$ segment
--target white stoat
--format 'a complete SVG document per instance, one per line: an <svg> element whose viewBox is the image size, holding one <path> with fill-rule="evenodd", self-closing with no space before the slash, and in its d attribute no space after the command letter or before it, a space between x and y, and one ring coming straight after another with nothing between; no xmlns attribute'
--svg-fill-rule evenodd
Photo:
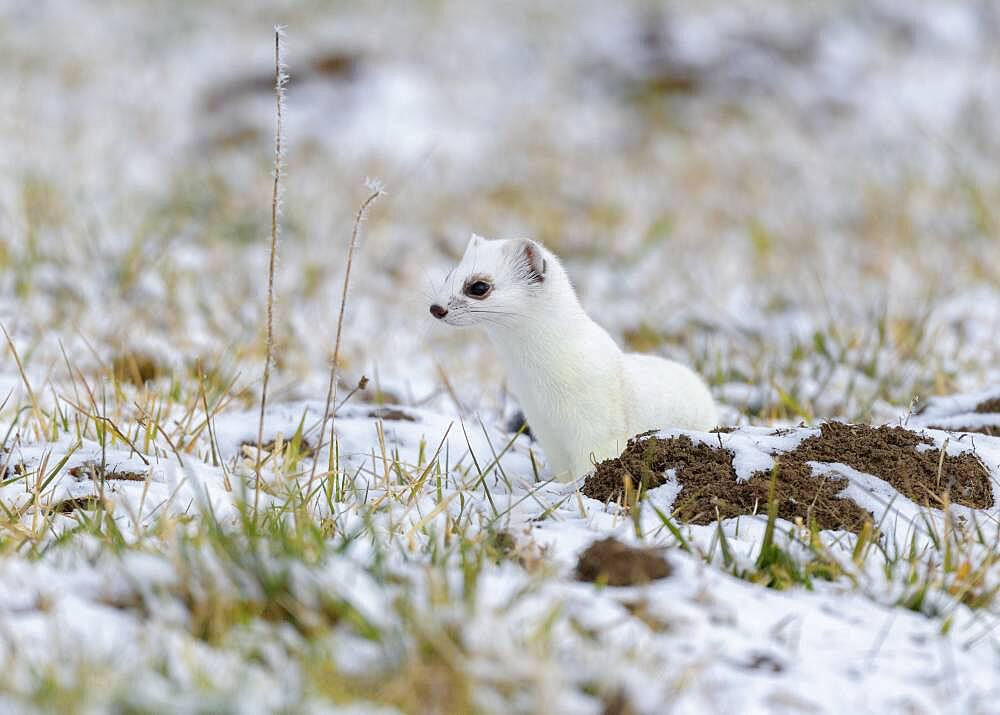
<svg viewBox="0 0 1000 715"><path fill-rule="evenodd" d="M433 317L456 327L476 326L485 329L508 373L511 386L555 476L566 481L590 472L593 462L619 455L632 436L650 430L672 427L707 430L717 426L717 412L709 390L699 376L681 364L650 355L624 353L605 330L586 315L558 258L538 243L527 239L489 240L473 235L459 264L448 275L429 309Z"/></svg>

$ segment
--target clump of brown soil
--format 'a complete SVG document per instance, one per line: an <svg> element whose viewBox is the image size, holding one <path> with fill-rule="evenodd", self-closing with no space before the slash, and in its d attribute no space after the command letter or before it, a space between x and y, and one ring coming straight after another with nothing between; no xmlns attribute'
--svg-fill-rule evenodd
<svg viewBox="0 0 1000 715"><path fill-rule="evenodd" d="M91 511L97 509L102 503L99 497L92 495L84 496L65 499L51 505L52 511L62 514L69 514L79 510Z"/></svg>
<svg viewBox="0 0 1000 715"><path fill-rule="evenodd" d="M832 422L821 425L821 435L804 440L792 454L799 460L843 463L855 469L881 478L917 504L940 506L942 496L947 492L953 502L973 508L987 508L993 505L990 474L974 454L966 452L959 455L942 455L939 449L916 450L919 445L933 445L932 439L901 427L857 425Z"/></svg>
<svg viewBox="0 0 1000 715"><path fill-rule="evenodd" d="M139 352L126 351L115 356L111 363L111 369L115 379L119 382L129 382L139 387L169 373L169 369L163 364L150 354Z"/></svg>
<svg viewBox="0 0 1000 715"><path fill-rule="evenodd" d="M280 444L277 440L273 439L262 443L261 449L263 455L271 455L279 445L282 449L282 453L285 453L292 442L292 439L284 439ZM298 452L299 457L309 458L313 457L315 453L315 449L309 440L305 438L301 438L299 443ZM241 442L241 450L245 453L254 454L256 450L257 444L255 440L245 440Z"/></svg>
<svg viewBox="0 0 1000 715"><path fill-rule="evenodd" d="M850 500L837 495L848 485L845 479L831 475L814 476L809 462L837 462L883 479L916 503L939 507L946 492L954 502L975 508L988 508L993 502L989 473L973 454L943 455L936 448L917 452L919 444L933 444L928 438L899 427L876 427L832 422L821 425L820 434L806 439L795 450L776 456L776 498L779 518L816 523L820 528L858 531L872 515ZM606 502L622 499L626 474L645 491L665 483L664 472L672 468L681 487L673 509L674 516L683 521L700 524L744 514L767 512L771 472L756 472L745 482L737 482L730 451L721 446L694 443L689 437L681 436L665 439L631 440L621 456L601 463L583 485L583 494Z"/></svg>
<svg viewBox="0 0 1000 715"><path fill-rule="evenodd" d="M955 433L965 433L982 434L986 436L1000 436L1000 426L988 425L971 426L967 425L958 427L932 424L928 428Z"/></svg>
<svg viewBox="0 0 1000 715"><path fill-rule="evenodd" d="M594 473L587 478L581 490L587 496L603 501L617 501L624 498L624 482L626 475L631 479L633 487L646 491L662 485L665 481L664 473L669 469L675 469L683 485L718 484L727 489L731 487L735 477L732 461L732 452L706 444L694 443L687 435L665 439L655 438L630 440L621 456L598 463Z"/></svg>
<svg viewBox="0 0 1000 715"><path fill-rule="evenodd" d="M144 482L147 478L147 473L127 470L119 470L103 466L95 462L89 461L69 469L67 473L78 480L82 480L86 479L95 481L110 480L119 480Z"/></svg>
<svg viewBox="0 0 1000 715"><path fill-rule="evenodd" d="M668 577L672 572L672 568L662 555L659 549L631 547L613 538L606 538L591 545L579 557L576 569L576 578L581 581L596 582L612 586L627 586L647 583L653 580Z"/></svg>
<svg viewBox="0 0 1000 715"><path fill-rule="evenodd" d="M864 522L873 520L871 515L852 501L837 496L847 485L846 480L831 476L813 476L812 468L803 460L782 455L777 461L775 496L778 506L777 515L790 521L800 519L805 523L815 522L823 529L845 529L859 532ZM771 481L771 472L756 472L746 482L737 482L731 454L727 450L712 448L729 455L729 472L723 480L707 479L703 472L692 477L678 469L682 489L674 504L673 512L676 518L686 522L701 524L745 514L767 513Z"/></svg>
<svg viewBox="0 0 1000 715"><path fill-rule="evenodd" d="M930 425L934 429L939 429L951 432L962 432L983 434L987 436L1000 436L1000 423L993 425L988 424L976 426L962 426L958 427L938 425ZM1000 397L986 400L978 404L973 412L977 414L1000 414Z"/></svg>
<svg viewBox="0 0 1000 715"><path fill-rule="evenodd" d="M619 689L612 695L604 700L603 704L602 715L636 715L637 711L628 697L624 689Z"/></svg>
<svg viewBox="0 0 1000 715"><path fill-rule="evenodd" d="M380 419L384 421L402 421L415 422L416 418L402 410L397 408L381 407L368 412L368 417L374 419Z"/></svg>
<svg viewBox="0 0 1000 715"><path fill-rule="evenodd" d="M953 427L933 426L936 429L942 429L953 432L966 432L983 434L987 436L1000 436L1000 424L994 425L984 424L986 425L972 426ZM987 400L977 405L974 412L978 414L995 414L1000 413L1000 397Z"/></svg>
<svg viewBox="0 0 1000 715"><path fill-rule="evenodd" d="M1000 436L1000 426L989 425L971 426L961 426L957 427L931 424L928 428L950 432L982 434L986 436Z"/></svg>
<svg viewBox="0 0 1000 715"><path fill-rule="evenodd" d="M1000 413L1000 397L989 399L977 405L975 412L982 414Z"/></svg>

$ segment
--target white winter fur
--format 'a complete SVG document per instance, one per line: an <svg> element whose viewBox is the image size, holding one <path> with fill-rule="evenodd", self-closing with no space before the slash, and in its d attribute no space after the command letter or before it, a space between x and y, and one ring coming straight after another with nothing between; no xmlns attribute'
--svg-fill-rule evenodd
<svg viewBox="0 0 1000 715"><path fill-rule="evenodd" d="M522 240L488 240L473 235L460 263L447 277L435 301L449 312L440 319L453 326L478 326L486 331L508 373L510 384L555 476L566 481L590 472L594 462L619 455L629 438L644 431L672 427L706 430L717 426L717 413L712 397L702 379L684 365L653 356L622 352L608 333L585 313L559 260L537 242ZM494 287L485 299L477 300L462 294L468 280L481 276Z"/></svg>

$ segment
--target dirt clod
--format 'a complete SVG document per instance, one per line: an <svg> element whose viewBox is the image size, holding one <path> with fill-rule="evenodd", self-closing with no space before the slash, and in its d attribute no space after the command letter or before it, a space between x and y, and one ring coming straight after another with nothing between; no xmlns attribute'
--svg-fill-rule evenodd
<svg viewBox="0 0 1000 715"><path fill-rule="evenodd" d="M768 653L760 652L750 654L746 661L739 664L746 670L764 671L774 673L782 673L785 669L785 665L780 659Z"/></svg>
<svg viewBox="0 0 1000 715"><path fill-rule="evenodd" d="M933 444L929 438L900 427L857 425L832 422L820 426L820 434L804 440L795 450L776 456L778 517L816 523L820 528L858 531L872 516L852 501L839 495L848 483L834 474L814 476L809 462L842 463L858 471L878 476L916 503L939 508L946 492L952 501L973 508L989 508L993 503L990 476L977 457L969 453L943 456L938 449L917 450L918 445ZM757 472L744 482L737 482L730 451L721 446L694 443L687 435L663 439L632 440L620 457L600 463L582 487L583 494L606 502L622 499L624 475L647 490L665 483L664 472L673 469L682 489L674 502L673 515L681 521L702 524L743 514L767 513L771 472Z"/></svg>
<svg viewBox="0 0 1000 715"><path fill-rule="evenodd" d="M163 364L150 354L139 352L127 351L117 355L112 359L111 367L115 380L119 382L128 382L139 387L169 373L169 369Z"/></svg>
<svg viewBox="0 0 1000 715"><path fill-rule="evenodd" d="M664 578L672 574L672 568L662 555L659 549L631 547L613 538L606 538L591 545L579 557L576 569L576 578L581 581L597 582L612 586L624 586L644 584L656 579Z"/></svg>
<svg viewBox="0 0 1000 715"><path fill-rule="evenodd" d="M1000 413L1000 397L989 399L977 405L975 411L976 413L985 414Z"/></svg>
<svg viewBox="0 0 1000 715"><path fill-rule="evenodd" d="M976 426L968 425L956 427L952 426L934 424L929 426L934 429L938 429L950 432L959 432L983 434L987 436L1000 436L1000 421L993 424L981 424ZM1000 418L1000 397L988 399L978 404L973 411L975 414L996 415Z"/></svg>
<svg viewBox="0 0 1000 715"><path fill-rule="evenodd" d="M605 700L603 704L602 715L635 715L637 711L633 706L625 691L621 688Z"/></svg>
<svg viewBox="0 0 1000 715"><path fill-rule="evenodd" d="M374 419L380 419L384 421L402 421L415 422L416 418L402 410L397 408L382 407L369 412L368 417Z"/></svg>
<svg viewBox="0 0 1000 715"><path fill-rule="evenodd" d="M932 425L931 429L937 429L954 433L965 433L982 434L986 436L1000 436L1000 426L996 425L965 426L957 427Z"/></svg>
<svg viewBox="0 0 1000 715"><path fill-rule="evenodd" d="M145 481L147 477L147 473L125 470L118 470L104 466L95 462L86 462L68 469L68 474L78 480L91 480L95 481L108 480L136 481L141 482Z"/></svg>
<svg viewBox="0 0 1000 715"><path fill-rule="evenodd" d="M958 427L938 425L931 425L935 429L940 429L951 432L962 432L983 434L987 436L1000 436L1000 423L995 424L983 424L976 426L967 425ZM974 411L977 414L987 414L991 415L996 414L1000 415L1000 397L984 400L977 405Z"/></svg>
<svg viewBox="0 0 1000 715"><path fill-rule="evenodd" d="M300 457L309 458L313 457L315 453L315 449L309 440L302 438L299 443L298 454ZM257 444L255 440L244 440L241 444L241 450L244 454L255 455ZM272 454L279 445L277 440L273 439L262 443L261 450L264 455ZM280 444L284 454L293 440L285 439Z"/></svg>
<svg viewBox="0 0 1000 715"><path fill-rule="evenodd" d="M101 505L101 501L99 497L92 495L84 496L65 499L55 503L51 507L54 512L62 514L68 514L80 510L90 511L96 509Z"/></svg>

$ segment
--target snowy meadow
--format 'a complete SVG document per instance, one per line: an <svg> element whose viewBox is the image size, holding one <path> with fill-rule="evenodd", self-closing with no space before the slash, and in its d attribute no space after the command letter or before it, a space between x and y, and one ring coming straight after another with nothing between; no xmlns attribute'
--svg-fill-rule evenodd
<svg viewBox="0 0 1000 715"><path fill-rule="evenodd" d="M1000 699L1000 133L1000 11L988 2L742 0L738 2L413 2L9 2L0 11L0 512L0 712L608 713L995 713ZM561 257L587 310L622 346L687 362L706 378L723 414L719 431L649 434L575 484L552 482L543 451L517 423L518 406L484 335L435 325L428 299L472 234L536 238ZM275 212L275 22L286 27L279 212ZM272 273L272 218L281 229Z"/></svg>

